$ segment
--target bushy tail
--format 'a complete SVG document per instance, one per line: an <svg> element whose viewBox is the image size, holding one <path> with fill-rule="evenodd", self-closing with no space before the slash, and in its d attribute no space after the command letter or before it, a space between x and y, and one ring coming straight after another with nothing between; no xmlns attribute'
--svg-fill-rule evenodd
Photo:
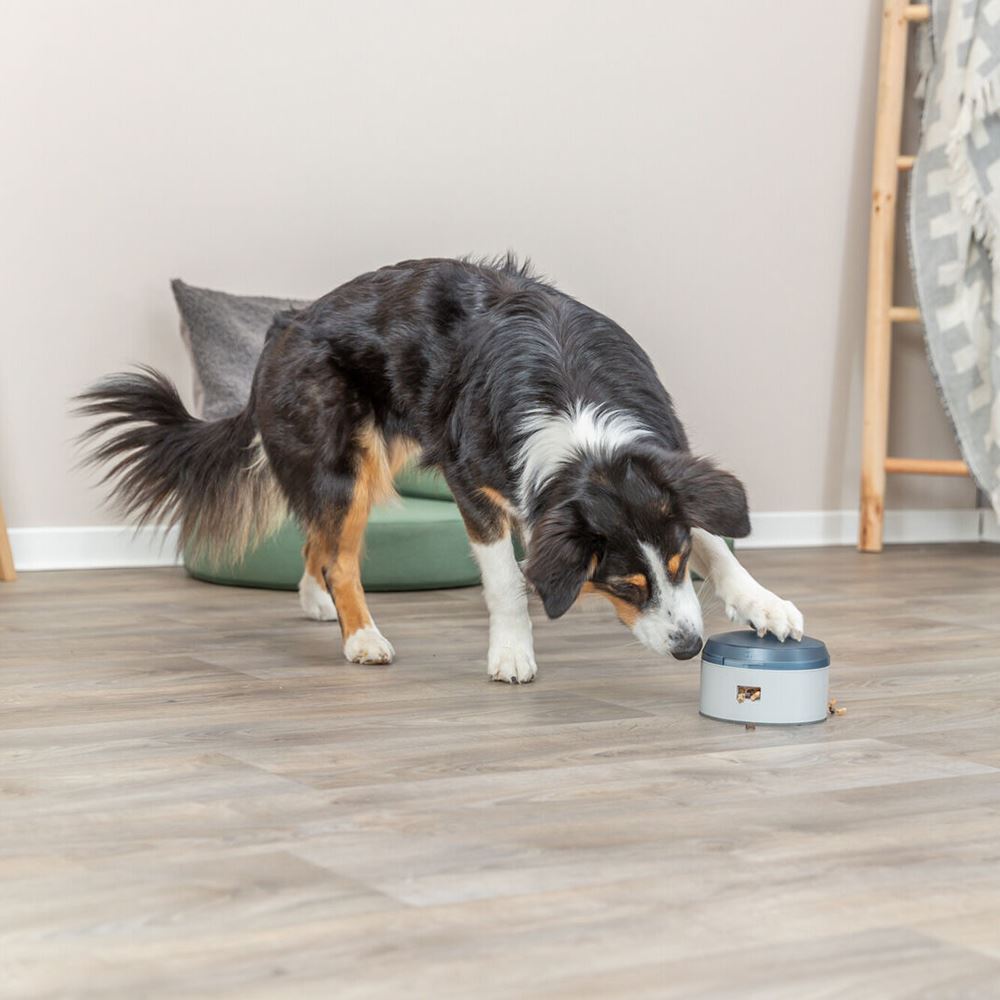
<svg viewBox="0 0 1000 1000"><path fill-rule="evenodd" d="M207 423L189 414L171 380L154 370L144 367L137 372L109 376L78 397L80 415L103 417L80 436L80 441L89 447L85 465L111 464L101 482L111 484L111 496L116 505L142 525L154 519L179 527L180 546L188 552L214 561L235 559L277 529L285 513L285 504L256 432L252 403L239 415Z"/></svg>

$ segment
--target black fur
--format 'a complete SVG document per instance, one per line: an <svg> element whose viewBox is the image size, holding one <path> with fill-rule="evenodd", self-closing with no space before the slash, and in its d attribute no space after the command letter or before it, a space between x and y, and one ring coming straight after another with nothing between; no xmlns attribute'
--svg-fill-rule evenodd
<svg viewBox="0 0 1000 1000"><path fill-rule="evenodd" d="M744 488L735 476L717 469L711 461L701 458L693 458L687 453L675 452L659 459L658 480L674 499L678 508L678 514L689 526L701 528L714 534L740 538L750 534L749 512Z"/></svg>
<svg viewBox="0 0 1000 1000"><path fill-rule="evenodd" d="M147 518L159 512L181 521L186 539L215 530L241 456L258 429L272 472L295 514L313 524L349 503L359 459L358 430L372 425L387 442L410 438L422 447L424 464L442 469L474 537L488 541L501 531L501 517L480 491L484 486L515 502L518 495L517 461L527 415L589 404L632 413L652 434L607 460L579 455L526 503L523 515L533 534L527 572L552 617L564 613L589 574L596 585L645 567L637 542L653 541L665 556L687 553L691 526L740 537L749 531L745 494L735 478L690 455L685 433L646 353L614 321L567 296L509 258L496 263L443 259L408 261L357 277L300 311L277 315L257 367L252 397L243 415L207 425L188 417L168 382L155 374L117 377L87 393L85 412L115 415L96 427L118 433L94 453L93 460L121 459L108 476L121 475L117 492L127 509Z"/></svg>
<svg viewBox="0 0 1000 1000"><path fill-rule="evenodd" d="M586 499L582 497L557 504L547 511L537 520L533 535L531 555L525 569L526 577L532 582L542 599L546 614L551 618L559 618L575 603L591 571L592 562L599 564L606 551L607 539L594 515L593 510L588 511Z"/></svg>

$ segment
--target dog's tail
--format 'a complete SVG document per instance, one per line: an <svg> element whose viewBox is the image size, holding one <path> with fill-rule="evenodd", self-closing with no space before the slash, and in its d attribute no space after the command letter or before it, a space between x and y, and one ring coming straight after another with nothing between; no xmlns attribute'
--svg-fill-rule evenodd
<svg viewBox="0 0 1000 1000"><path fill-rule="evenodd" d="M277 529L286 511L284 499L274 477L256 429L252 400L239 415L206 423L187 412L172 381L155 370L144 367L137 372L108 376L77 398L79 415L103 417L79 437L90 448L83 464L110 465L101 482L111 484L111 496L116 505L142 525L154 519L179 527L179 545L187 552L214 561L238 559L247 550Z"/></svg>

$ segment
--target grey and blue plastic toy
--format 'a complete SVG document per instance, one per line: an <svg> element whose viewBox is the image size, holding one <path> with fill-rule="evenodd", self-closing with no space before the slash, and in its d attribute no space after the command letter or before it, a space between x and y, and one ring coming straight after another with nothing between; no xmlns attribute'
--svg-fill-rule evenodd
<svg viewBox="0 0 1000 1000"><path fill-rule="evenodd" d="M702 715L720 720L766 724L800 724L825 721L828 714L828 680L830 657L826 645L816 638L805 636L800 641L788 640L782 642L770 634L761 637L751 630L737 630L712 636L706 641L702 654L700 711Z"/></svg>

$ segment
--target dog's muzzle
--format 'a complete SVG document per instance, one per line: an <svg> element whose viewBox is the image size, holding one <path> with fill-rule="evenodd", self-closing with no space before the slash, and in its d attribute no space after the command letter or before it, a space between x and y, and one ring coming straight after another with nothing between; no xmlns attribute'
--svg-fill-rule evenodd
<svg viewBox="0 0 1000 1000"><path fill-rule="evenodd" d="M702 645L702 639L699 633L682 634L672 646L670 650L672 656L679 660L687 660L693 658L701 651Z"/></svg>

